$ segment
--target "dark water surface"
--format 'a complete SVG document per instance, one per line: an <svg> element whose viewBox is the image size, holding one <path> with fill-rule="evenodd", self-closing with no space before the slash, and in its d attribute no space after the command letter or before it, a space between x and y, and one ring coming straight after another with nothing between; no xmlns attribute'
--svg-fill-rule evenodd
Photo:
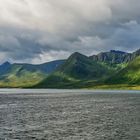
<svg viewBox="0 0 140 140"><path fill-rule="evenodd" d="M65 90L19 90L15 89L13 90L9 90L1 89L0 92L0 140L140 140L140 92L130 91L84 91L77 90L73 91Z"/></svg>

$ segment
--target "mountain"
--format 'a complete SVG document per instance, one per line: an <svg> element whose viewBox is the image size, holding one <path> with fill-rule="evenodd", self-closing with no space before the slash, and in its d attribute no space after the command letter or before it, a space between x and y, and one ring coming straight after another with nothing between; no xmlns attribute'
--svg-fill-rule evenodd
<svg viewBox="0 0 140 140"><path fill-rule="evenodd" d="M127 61L126 58L129 54L130 55L129 53L118 51L112 50L109 52L104 52L100 53L97 55L90 56L91 59L95 61L97 61L109 63L116 63L117 64L122 63Z"/></svg>
<svg viewBox="0 0 140 140"><path fill-rule="evenodd" d="M81 54L77 52L75 53L73 53L67 60L63 65L60 66L58 70L59 72L74 78L75 79L97 79L103 77L107 74L109 74L108 68L99 63L95 61L93 61L86 56Z"/></svg>
<svg viewBox="0 0 140 140"><path fill-rule="evenodd" d="M37 65L29 64L23 64L25 63L21 64L23 63L19 64L18 63L12 64L16 66L22 67L22 69L24 69L28 71L34 72L39 71L42 73L49 74L54 71L55 71L56 68L60 65L64 63L64 60L55 60L57 61L53 61L41 64Z"/></svg>
<svg viewBox="0 0 140 140"><path fill-rule="evenodd" d="M88 57L77 52L73 54L53 73L41 82L34 87L53 88L77 88L90 87L94 86L94 88L104 84L112 84L114 83L110 81L113 81L117 83L123 83L122 84L130 82L130 79L125 79L121 82L120 79L122 79L126 72L126 71L130 69L130 68L133 69L133 74L132 72L131 77L132 78L136 77L140 77L139 73L139 69L138 68L136 73L136 67L134 67L134 62L137 67L138 65L139 59L136 57L140 56L140 50L135 51L137 52L132 53L128 53L120 51L111 50L110 52L104 52L97 55L91 56L93 57ZM134 84L134 80L136 83L139 80L133 79L131 83L132 84ZM127 73L126 75L131 75L129 74ZM117 81L118 78L118 82Z"/></svg>
<svg viewBox="0 0 140 140"><path fill-rule="evenodd" d="M8 72L9 68L10 70L11 64L8 62L6 62L1 65L0 66L0 75L4 74L4 73Z"/></svg>
<svg viewBox="0 0 140 140"><path fill-rule="evenodd" d="M14 63L16 64L11 64L8 62L6 62L0 66L0 87L25 87L30 86L36 84L42 80L49 74L55 71L57 67L64 63L64 60L57 60L55 61L54 61L38 65L26 64L22 64Z"/></svg>
<svg viewBox="0 0 140 140"><path fill-rule="evenodd" d="M133 53L128 53L120 51L112 50L108 52L104 52L100 53L97 55L93 55L89 57L91 59L95 61L104 62L106 63L117 64L127 63L131 61L136 58L136 57L140 55L140 49L138 50Z"/></svg>
<svg viewBox="0 0 140 140"><path fill-rule="evenodd" d="M96 80L104 78L108 75L112 75L111 74L113 71L113 69L111 69L104 65L92 60L88 57L77 52L75 53L74 53L59 67L58 68L54 73L50 75L44 80L35 87L48 87L64 85L70 84L74 82L76 82L82 80L86 81L87 80ZM54 84L55 82L55 86Z"/></svg>
<svg viewBox="0 0 140 140"><path fill-rule="evenodd" d="M126 85L126 88L136 86L140 88L140 49L132 53L128 53L120 51L112 50L108 52L104 52L88 57L84 55L77 52L73 53L68 59L64 60L58 60L42 64L37 65L27 64L19 64L18 63L12 64L8 63L10 62L6 62L0 66L0 87L21 87L44 88L113 88L124 88Z"/></svg>
<svg viewBox="0 0 140 140"><path fill-rule="evenodd" d="M135 59L136 57L140 56L140 49L138 49L138 50L132 53L131 56L131 60Z"/></svg>
<svg viewBox="0 0 140 140"><path fill-rule="evenodd" d="M111 77L106 80L106 83L109 84L135 84L140 85L140 56L137 57L128 64L125 68L121 70Z"/></svg>

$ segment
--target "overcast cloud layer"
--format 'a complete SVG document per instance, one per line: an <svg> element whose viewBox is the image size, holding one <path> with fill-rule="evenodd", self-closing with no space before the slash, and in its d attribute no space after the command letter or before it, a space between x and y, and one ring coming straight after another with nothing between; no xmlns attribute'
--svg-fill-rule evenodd
<svg viewBox="0 0 140 140"><path fill-rule="evenodd" d="M57 59L61 59L66 58L72 53L76 51L89 55L95 54L102 51L107 51L112 49L126 51L130 52L140 48L140 0L74 0L7 0L0 0L0 63L5 62L3 61L19 62L40 63Z"/></svg>

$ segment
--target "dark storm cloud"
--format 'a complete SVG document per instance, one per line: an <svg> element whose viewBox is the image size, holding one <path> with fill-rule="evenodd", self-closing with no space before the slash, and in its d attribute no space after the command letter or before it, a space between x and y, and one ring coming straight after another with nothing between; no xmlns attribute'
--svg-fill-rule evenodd
<svg viewBox="0 0 140 140"><path fill-rule="evenodd" d="M37 63L48 61L55 59L59 59L68 57L72 52L78 51L85 54L89 55L103 51L107 51L111 49L115 49L125 51L133 51L140 48L140 15L139 11L140 7L140 0L119 0L115 1L109 0L96 0L92 1L88 0L59 0L55 1L49 0L23 0L13 0L15 1L7 0L0 0L0 62L7 60L13 61Z"/></svg>

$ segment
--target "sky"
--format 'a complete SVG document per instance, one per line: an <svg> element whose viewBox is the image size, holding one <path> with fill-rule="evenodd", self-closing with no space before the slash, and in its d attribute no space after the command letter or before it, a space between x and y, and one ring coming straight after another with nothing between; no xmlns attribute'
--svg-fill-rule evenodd
<svg viewBox="0 0 140 140"><path fill-rule="evenodd" d="M89 56L101 52L112 50L117 50L131 52L136 50L140 48L140 0L74 0L0 0L0 63L3 63L4 61L17 62L23 62L37 64L59 59L64 59L68 57L71 53L75 52L79 52Z"/></svg>

